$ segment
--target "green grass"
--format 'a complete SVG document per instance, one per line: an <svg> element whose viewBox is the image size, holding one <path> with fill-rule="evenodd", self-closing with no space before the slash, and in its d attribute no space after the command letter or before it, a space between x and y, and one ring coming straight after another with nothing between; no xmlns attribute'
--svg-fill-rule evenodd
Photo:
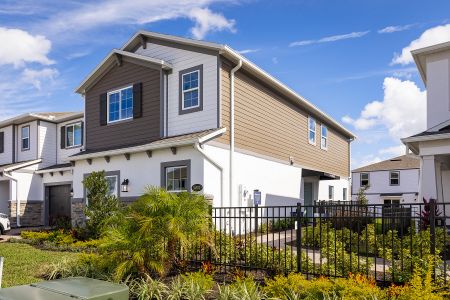
<svg viewBox="0 0 450 300"><path fill-rule="evenodd" d="M68 252L48 251L40 250L29 245L16 243L6 243L0 243L0 256L5 257L4 264L2 287L4 287L27 284L43 280L40 276L44 267L50 263L58 261L65 258L70 258L76 256L77 254Z"/></svg>

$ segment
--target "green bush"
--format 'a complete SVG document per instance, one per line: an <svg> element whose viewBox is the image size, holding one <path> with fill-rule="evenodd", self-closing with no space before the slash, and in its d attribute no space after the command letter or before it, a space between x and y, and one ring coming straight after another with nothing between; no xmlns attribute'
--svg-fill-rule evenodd
<svg viewBox="0 0 450 300"><path fill-rule="evenodd" d="M147 275L145 278L140 278L132 280L128 283L130 289L130 295L138 300L163 300L169 292L168 286L162 282L158 280L153 279Z"/></svg>
<svg viewBox="0 0 450 300"><path fill-rule="evenodd" d="M87 192L87 199L88 204L85 209L85 214L87 218L86 226L88 237L96 239L100 237L105 227L114 222L114 219L120 210L120 204L117 197L109 194L109 186L105 176L104 170L99 172L93 172L83 180L83 185Z"/></svg>

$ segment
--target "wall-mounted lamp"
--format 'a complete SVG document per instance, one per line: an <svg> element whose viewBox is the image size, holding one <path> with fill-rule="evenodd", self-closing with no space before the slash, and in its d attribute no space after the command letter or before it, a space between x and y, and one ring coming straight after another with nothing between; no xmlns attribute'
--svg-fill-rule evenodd
<svg viewBox="0 0 450 300"><path fill-rule="evenodd" d="M128 179L124 179L122 183L121 184L121 192L128 192L129 181Z"/></svg>
<svg viewBox="0 0 450 300"><path fill-rule="evenodd" d="M73 197L74 194L73 189L74 188L71 188L70 193L70 197Z"/></svg>

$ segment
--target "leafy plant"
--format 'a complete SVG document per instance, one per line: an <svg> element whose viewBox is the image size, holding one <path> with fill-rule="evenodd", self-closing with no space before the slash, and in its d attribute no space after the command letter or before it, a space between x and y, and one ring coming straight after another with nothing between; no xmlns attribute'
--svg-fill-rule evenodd
<svg viewBox="0 0 450 300"><path fill-rule="evenodd" d="M436 200L431 198L428 202L425 198L423 198L424 206L423 204L423 209L420 213L421 227L423 229L425 229L429 227L431 223L431 216L433 212L432 206L434 206L434 216L435 218L441 215L441 213L437 205L436 204Z"/></svg>
<svg viewBox="0 0 450 300"><path fill-rule="evenodd" d="M162 189L149 187L141 197L129 207L125 213L118 217L115 224L111 224L105 232L105 239L100 248L104 258L115 265L116 279L123 278L129 274L134 273L142 277L156 272L161 276L166 276L179 262L178 257L179 253L187 253L192 246L200 244L208 247L212 247L211 223L208 203L202 195L184 192L177 194L168 192Z"/></svg>
<svg viewBox="0 0 450 300"><path fill-rule="evenodd" d="M161 300L165 299L165 298L168 293L169 289L167 285L160 281L153 279L147 275L145 278L140 278L133 280L129 283L130 292L132 296L139 300Z"/></svg>
<svg viewBox="0 0 450 300"><path fill-rule="evenodd" d="M87 231L91 238L99 238L104 228L111 222L113 217L119 212L120 206L118 198L114 195L110 195L108 183L106 179L104 170L99 172L93 172L83 180L83 185L87 192L87 201L88 203L85 209L85 214L87 218Z"/></svg>
<svg viewBox="0 0 450 300"><path fill-rule="evenodd" d="M356 199L358 203L358 204L362 205L366 205L368 204L368 200L366 195L366 191L371 187L368 185L364 186L362 186L358 191L358 193Z"/></svg>

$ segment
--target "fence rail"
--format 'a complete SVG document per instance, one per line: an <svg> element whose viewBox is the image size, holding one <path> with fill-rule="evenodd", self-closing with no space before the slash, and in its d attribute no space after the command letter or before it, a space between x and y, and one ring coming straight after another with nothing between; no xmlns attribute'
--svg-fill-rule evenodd
<svg viewBox="0 0 450 300"><path fill-rule="evenodd" d="M342 203L322 203L314 205L237 207L219 208L212 208L212 222L214 229L214 248L199 245L186 254L188 259L198 263L208 261L224 272L233 272L237 270L244 272L288 273L299 272L308 277L313 277L322 275L332 277L344 277L351 273L361 273L373 278L382 283L401 282L408 281L415 269L430 270L437 281L447 282L450 273L448 264L450 240L447 227L450 223L450 203L416 203L383 205L361 205L353 203Z"/></svg>

